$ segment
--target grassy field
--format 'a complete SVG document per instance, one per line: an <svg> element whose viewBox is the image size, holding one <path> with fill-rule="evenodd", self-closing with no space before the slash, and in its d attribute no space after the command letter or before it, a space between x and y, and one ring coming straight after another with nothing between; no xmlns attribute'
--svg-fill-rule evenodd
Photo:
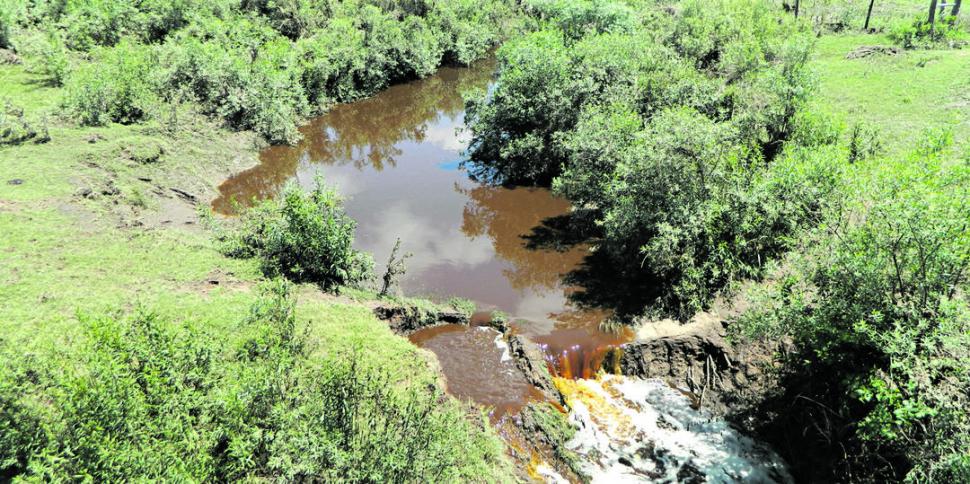
<svg viewBox="0 0 970 484"><path fill-rule="evenodd" d="M884 35L847 34L824 36L818 39L815 67L819 77L818 92L815 101L819 108L834 115L849 127L856 123L865 123L878 129L888 156L896 156L908 153L924 132L930 129L951 129L959 152L970 138L970 49L922 50L903 51L896 55L878 55L857 59L847 59L846 55L861 46L892 44Z"/></svg>
<svg viewBox="0 0 970 484"><path fill-rule="evenodd" d="M80 128L56 118L59 91L48 87L19 66L0 66L0 97L17 101L29 118L49 117L51 142L0 147L0 232L4 235L0 256L0 329L4 339L22 346L55 345L70 341L77 333L78 314L99 314L145 307L169 320L190 322L230 338L255 298L254 285L262 278L254 262L225 258L216 248L209 233L201 227L193 203L182 199L172 188L193 195L199 205L206 206L222 177L257 161L253 135L226 131L188 112L179 132L168 133L158 124ZM310 323L321 352L339 351L358 346L380 364L400 370L399 375L435 373L431 357L394 334L365 307L348 298L335 298L305 286L300 292L299 316ZM148 163L131 159L136 150L161 146L162 156Z"/></svg>

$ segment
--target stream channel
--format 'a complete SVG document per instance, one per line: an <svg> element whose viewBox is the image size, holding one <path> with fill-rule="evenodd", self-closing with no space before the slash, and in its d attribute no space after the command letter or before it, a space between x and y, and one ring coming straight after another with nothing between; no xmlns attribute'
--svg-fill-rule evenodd
<svg viewBox="0 0 970 484"><path fill-rule="evenodd" d="M596 375L606 350L635 338L630 328L607 329L608 311L578 307L569 296L583 288L567 285L563 277L580 267L590 248L577 244L566 249L536 248L528 239L543 222L569 213L571 204L542 188L504 188L475 183L459 165L469 137L463 129L464 92L487 89L494 81L495 61L490 59L466 68L443 67L432 77L392 87L370 98L338 106L301 128L303 139L297 146L273 146L261 152L260 165L226 179L212 205L216 212L231 215L236 204L275 196L291 179L308 188L319 174L345 198L346 212L357 221L356 248L375 254L378 275L397 238L401 238L403 251L413 253L400 284L405 294L442 300L455 295L475 302L479 310L471 325L445 325L422 329L410 336L412 342L435 353L446 377L449 393L491 409L491 420L503 434L525 404L544 399L513 363L501 333L480 323L493 309L508 313L514 333L524 335L539 345L567 401L570 422L580 429L568 445L582 457L582 472L598 482L647 481L670 482L703 479L695 482L784 482L790 480L779 457L724 423L692 408L689 399L660 381ZM550 482L563 481L562 473L540 461L530 466L529 476Z"/></svg>

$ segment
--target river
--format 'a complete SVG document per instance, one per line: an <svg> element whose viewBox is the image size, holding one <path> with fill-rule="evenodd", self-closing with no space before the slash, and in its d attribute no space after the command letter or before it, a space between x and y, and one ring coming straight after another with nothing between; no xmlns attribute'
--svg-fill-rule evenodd
<svg viewBox="0 0 970 484"><path fill-rule="evenodd" d="M566 284L563 277L580 267L590 250L586 245L538 248L528 242L544 222L570 213L570 203L541 188L506 188L476 184L459 165L469 135L463 130L464 92L486 89L493 82L494 60L485 60L469 68L443 68L429 78L392 87L371 98L338 106L301 128L303 139L297 146L273 146L261 152L260 165L231 177L223 184L212 208L219 213L232 214L237 204L274 196L291 179L309 188L319 174L345 197L346 212L357 221L356 248L375 254L378 275L398 237L404 251L412 253L400 285L406 294L442 300L456 295L474 301L483 314L498 309L508 314L515 332L526 335L542 347L554 375L592 384L604 350L633 339L631 329L604 324L610 311L579 307L569 295L584 289ZM467 326L448 325L421 330L410 337L414 343L437 354L451 394L492 409L493 423L515 413L527 402L543 398L515 367L497 331L475 324ZM586 431L587 441L574 443L578 450L588 447L590 473L613 481L624 476L637 481L660 473L616 464L623 459L597 448L596 439L617 438L607 429L594 433L595 405L582 405L576 392L571 418ZM771 457L759 456L769 470L778 467ZM553 471L546 476L550 480L558 479Z"/></svg>

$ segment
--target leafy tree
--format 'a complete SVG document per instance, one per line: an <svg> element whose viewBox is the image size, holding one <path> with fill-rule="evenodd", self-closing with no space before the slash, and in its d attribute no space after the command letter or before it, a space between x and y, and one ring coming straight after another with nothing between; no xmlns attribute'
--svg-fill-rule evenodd
<svg viewBox="0 0 970 484"><path fill-rule="evenodd" d="M949 162L937 152L923 153L909 159L879 166L871 177L863 177L855 188L852 203L828 218L829 222L810 234L804 244L804 254L796 258L795 270L771 295L768 304L744 318L742 328L757 334L792 336L799 353L790 360L792 375L812 375L791 385L791 390L807 397L789 408L782 424L794 429L808 426L820 438L831 439L840 450L831 449L830 463L860 466L876 478L942 482L967 477L967 447L970 442L970 378L970 307L966 302L967 268L970 263L970 199L967 194L970 173L965 162ZM816 419L816 402L832 410L837 424L811 428Z"/></svg>
<svg viewBox="0 0 970 484"><path fill-rule="evenodd" d="M685 319L708 304L720 290L739 278L760 277L764 264L785 251L787 237L811 217L797 210L798 204L783 204L771 198L785 196L771 188L771 167L783 151L782 144L796 133L796 116L813 85L806 67L812 43L804 26L783 17L766 2L719 2L715 7L688 0L674 14L648 4L607 8L599 1L568 6L559 2L531 2L551 24L586 26L544 30L503 46L499 53L501 68L498 86L483 99L471 100L466 118L474 136L466 165L477 178L496 183L552 185L592 218L601 230L591 235L612 267L622 266L632 280L626 285L655 288L638 295L642 304ZM600 25L574 12L588 7L598 11L628 12ZM640 18L642 26L617 19Z"/></svg>

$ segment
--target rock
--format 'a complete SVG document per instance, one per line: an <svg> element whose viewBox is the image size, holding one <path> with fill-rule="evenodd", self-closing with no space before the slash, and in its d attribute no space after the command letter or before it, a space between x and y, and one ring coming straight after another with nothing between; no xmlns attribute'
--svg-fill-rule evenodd
<svg viewBox="0 0 970 484"><path fill-rule="evenodd" d="M21 185L25 182L24 181L23 179L10 179L12 180L8 180L7 184L16 186L17 185Z"/></svg>
<svg viewBox="0 0 970 484"><path fill-rule="evenodd" d="M470 319L466 313L453 310L439 310L436 315L436 319L441 323L454 324L468 324Z"/></svg>
<svg viewBox="0 0 970 484"><path fill-rule="evenodd" d="M554 384L543 352L538 345L522 335L510 335L507 340L511 355L516 365L530 383L536 387L548 398L552 401L563 403L561 394Z"/></svg>
<svg viewBox="0 0 970 484"><path fill-rule="evenodd" d="M692 463L688 462L680 468L677 474L677 479L679 483L688 484L702 484L707 482L706 475Z"/></svg>
<svg viewBox="0 0 970 484"><path fill-rule="evenodd" d="M607 371L619 369L621 374L646 378L659 378L676 387L687 392L697 405L705 407L717 415L733 414L744 409L753 396L769 390L770 384L770 373L763 370L774 363L773 356L784 342L750 343L741 348L734 348L725 338L726 332L721 321L712 321L688 324L684 329L674 334L639 340L623 345L604 358L604 364L612 365Z"/></svg>
<svg viewBox="0 0 970 484"><path fill-rule="evenodd" d="M196 196L178 188L170 187L169 190L176 194L180 198L187 202L194 204L198 202L198 200Z"/></svg>
<svg viewBox="0 0 970 484"><path fill-rule="evenodd" d="M101 194L107 196L115 196L120 194L120 190L109 180L106 186L101 190Z"/></svg>
<svg viewBox="0 0 970 484"><path fill-rule="evenodd" d="M875 55L895 55L900 52L900 48L889 46L861 46L846 55L846 59L856 59L863 58Z"/></svg>
<svg viewBox="0 0 970 484"><path fill-rule="evenodd" d="M150 164L158 162L165 153L164 147L157 141L152 140L150 141L142 141L128 146L125 151L129 159L137 163L144 164Z"/></svg>
<svg viewBox="0 0 970 484"><path fill-rule="evenodd" d="M507 333L510 328L509 324L507 320L503 319L492 318L488 321L487 325L503 334Z"/></svg>
<svg viewBox="0 0 970 484"><path fill-rule="evenodd" d="M100 134L95 133L87 136L85 139L88 143L93 144L106 139L105 137Z"/></svg>
<svg viewBox="0 0 970 484"><path fill-rule="evenodd" d="M420 329L441 324L468 324L470 319L467 314L453 309L441 308L429 303L416 303L412 304L404 303L386 303L373 308L374 314L380 319L388 322L391 329L400 335L408 335Z"/></svg>
<svg viewBox="0 0 970 484"><path fill-rule="evenodd" d="M569 422L567 414L549 402L533 402L528 404L520 411L518 420L516 424L521 431L523 436L533 449L538 450L545 458L549 459L552 466L565 476L571 482L588 482L588 477L583 475L579 456L568 448L568 443L576 433L576 429Z"/></svg>

